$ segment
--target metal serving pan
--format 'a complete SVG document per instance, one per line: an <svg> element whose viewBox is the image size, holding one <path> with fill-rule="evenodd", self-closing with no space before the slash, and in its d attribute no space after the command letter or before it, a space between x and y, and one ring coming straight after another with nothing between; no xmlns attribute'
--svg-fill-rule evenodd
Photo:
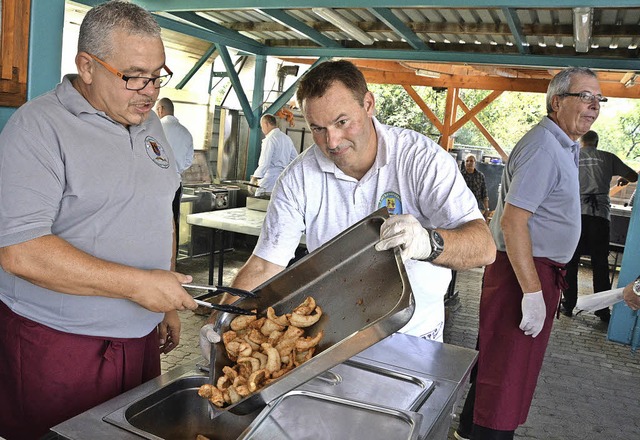
<svg viewBox="0 0 640 440"><path fill-rule="evenodd" d="M261 414L239 438L243 440L312 440L355 439L382 440L394 439L399 440L414 440L418 438L422 415L418 413L365 403L303 390L294 390L286 394L267 408Z"/></svg>
<svg viewBox="0 0 640 440"><path fill-rule="evenodd" d="M380 363L356 356L322 373L296 389L305 390L370 404L411 411L417 411L434 389L434 384L432 380L419 373L398 367Z"/></svg>
<svg viewBox="0 0 640 440"><path fill-rule="evenodd" d="M278 315L289 312L304 301L307 296L313 296L324 312L318 323L306 329L306 335L314 335L322 329L325 334L314 357L259 391L224 409L235 414L247 414L261 408L319 374L339 364L400 329L410 320L415 308L415 304L409 281L398 250L379 252L373 247L379 240L380 226L388 216L387 208L382 208L346 230L324 245L256 289L259 298L237 300L234 305L246 308L257 308L259 316L265 316L267 307L272 306ZM214 384L222 373L222 367L232 365L221 342L212 346L211 375ZM227 331L234 315L222 312L215 323L216 330L220 333Z"/></svg>

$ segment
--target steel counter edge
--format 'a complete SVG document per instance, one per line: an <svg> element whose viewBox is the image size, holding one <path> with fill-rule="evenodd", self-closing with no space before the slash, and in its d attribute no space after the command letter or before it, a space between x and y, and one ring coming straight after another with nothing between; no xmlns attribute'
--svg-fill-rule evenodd
<svg viewBox="0 0 640 440"><path fill-rule="evenodd" d="M451 422L454 405L462 395L471 370L477 359L477 352L470 349L420 338L399 333L395 333L361 352L356 356L392 366L400 367L421 373L434 381L434 390L418 411L423 417L420 433L420 438L424 440L446 440ZM139 436L104 421L103 417L123 407L131 404L185 375L206 375L197 369L195 365L185 365L173 369L154 379L66 421L53 427L46 440L85 440L89 438L96 440L118 439L127 440L141 440Z"/></svg>

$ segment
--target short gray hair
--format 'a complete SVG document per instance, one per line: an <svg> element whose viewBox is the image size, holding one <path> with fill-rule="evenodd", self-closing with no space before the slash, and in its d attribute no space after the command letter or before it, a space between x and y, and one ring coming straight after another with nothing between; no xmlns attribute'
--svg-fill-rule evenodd
<svg viewBox="0 0 640 440"><path fill-rule="evenodd" d="M163 97L158 101L158 105L164 108L164 112L168 115L174 115L174 104L169 98L165 97Z"/></svg>
<svg viewBox="0 0 640 440"><path fill-rule="evenodd" d="M569 92L572 78L577 75L591 76L597 79L597 75L590 69L585 67L571 67L563 70L556 75L552 79L549 84L546 96L547 115L553 113L552 104L552 98L556 95L560 95Z"/></svg>
<svg viewBox="0 0 640 440"><path fill-rule="evenodd" d="M131 35L138 35L153 38L161 38L161 28L152 15L146 10L137 5L125 1L115 0L103 3L89 10L84 18L80 27L78 46L78 52L86 52L102 59L108 58L112 54L113 48L113 32L118 31L124 31Z"/></svg>
<svg viewBox="0 0 640 440"><path fill-rule="evenodd" d="M265 114L261 117L261 121L265 122L271 126L277 126L277 120L275 116L271 114Z"/></svg>

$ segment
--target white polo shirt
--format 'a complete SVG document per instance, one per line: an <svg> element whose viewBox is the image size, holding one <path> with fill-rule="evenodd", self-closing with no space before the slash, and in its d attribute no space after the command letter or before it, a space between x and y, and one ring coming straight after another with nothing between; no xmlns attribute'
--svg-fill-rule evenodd
<svg viewBox="0 0 640 440"><path fill-rule="evenodd" d="M453 229L469 221L482 218L475 199L460 173L455 160L438 145L426 137L414 131L384 125L373 119L378 138L378 152L373 166L359 181L346 175L314 145L295 159L280 177L274 188L262 232L253 254L284 267L293 256L301 235L305 232L308 251L313 251L349 227L381 207L386 206L392 214L412 214L426 228ZM410 322L400 331L441 341L444 322L444 307L443 298L450 280L450 270L421 261L410 260L405 265L416 301L416 310Z"/></svg>

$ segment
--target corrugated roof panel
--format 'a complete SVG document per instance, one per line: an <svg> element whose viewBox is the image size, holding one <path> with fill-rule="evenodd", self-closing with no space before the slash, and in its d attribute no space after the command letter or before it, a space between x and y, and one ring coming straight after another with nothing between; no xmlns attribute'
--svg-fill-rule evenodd
<svg viewBox="0 0 640 440"><path fill-rule="evenodd" d="M483 23L496 23L496 14L495 10L487 9L478 9L476 11L479 21Z"/></svg>
<svg viewBox="0 0 640 440"><path fill-rule="evenodd" d="M454 9L444 8L439 11L442 16L443 17L445 22L454 23L459 23L461 19L459 13Z"/></svg>
<svg viewBox="0 0 640 440"><path fill-rule="evenodd" d="M597 14L599 21L599 25L616 25L618 20L618 9L599 9Z"/></svg>
<svg viewBox="0 0 640 440"><path fill-rule="evenodd" d="M631 9L627 9L623 10L623 15L624 17L623 24L633 25L637 25L640 21L640 8L629 8Z"/></svg>
<svg viewBox="0 0 640 440"><path fill-rule="evenodd" d="M522 26L540 22L535 10L530 9L517 9L516 14Z"/></svg>
<svg viewBox="0 0 640 440"><path fill-rule="evenodd" d="M438 23L445 22L446 20L441 12L443 10L439 8L424 8L419 10L427 19L430 22Z"/></svg>
<svg viewBox="0 0 640 440"><path fill-rule="evenodd" d="M535 22L538 22L542 24L553 24L553 17L550 10L546 9L540 9L535 11L537 16L537 21Z"/></svg>
<svg viewBox="0 0 640 440"><path fill-rule="evenodd" d="M420 13L416 13L412 10L406 10L394 8L390 8L391 12L401 21L406 24L412 22L425 22L424 18Z"/></svg>

